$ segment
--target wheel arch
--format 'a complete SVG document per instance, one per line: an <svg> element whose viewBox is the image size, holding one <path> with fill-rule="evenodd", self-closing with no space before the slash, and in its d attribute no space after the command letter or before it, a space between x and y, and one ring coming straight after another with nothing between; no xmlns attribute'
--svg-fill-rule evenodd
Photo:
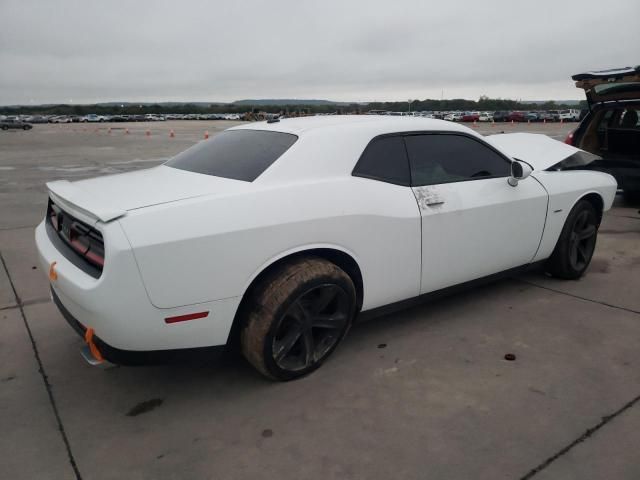
<svg viewBox="0 0 640 480"><path fill-rule="evenodd" d="M242 319L246 317L247 311L251 307L250 300L254 290L263 278L284 264L300 258L312 256L324 259L334 264L340 268L351 278L356 290L356 307L358 313L363 305L364 287L362 272L354 254L342 248L331 245L313 245L282 253L276 256L264 264L254 273L243 292L242 298L236 311L229 336L228 345L238 345L240 331L242 326Z"/></svg>
<svg viewBox="0 0 640 480"><path fill-rule="evenodd" d="M595 191L591 191L583 195L576 200L569 211L577 204L582 200L586 200L590 202L595 209L598 215L598 225L601 223L604 211L604 198L599 192Z"/></svg>

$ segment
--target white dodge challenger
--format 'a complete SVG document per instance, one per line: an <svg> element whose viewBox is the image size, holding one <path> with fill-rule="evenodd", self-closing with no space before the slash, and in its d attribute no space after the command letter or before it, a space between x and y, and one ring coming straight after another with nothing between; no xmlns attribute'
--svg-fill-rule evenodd
<svg viewBox="0 0 640 480"><path fill-rule="evenodd" d="M544 260L547 273L570 280L582 276L591 261L602 213L612 206L617 182L609 174L579 169L596 156L541 135L518 133L484 137L463 126L439 120L402 117L327 116L254 123L235 127L197 144L156 168L73 182L48 182L49 200L46 216L34 233L41 261L49 273L52 298L66 319L85 338L84 357L94 362L130 363L137 356L162 351L227 345L237 341L249 362L267 377L282 380L294 379L315 370L332 353L357 315Z"/></svg>

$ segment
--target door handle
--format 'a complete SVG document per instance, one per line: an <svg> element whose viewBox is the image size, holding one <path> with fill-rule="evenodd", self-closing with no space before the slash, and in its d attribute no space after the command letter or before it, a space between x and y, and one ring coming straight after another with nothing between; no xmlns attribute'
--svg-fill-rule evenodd
<svg viewBox="0 0 640 480"><path fill-rule="evenodd" d="M436 206L444 204L445 202L441 200L435 200L426 203L427 206Z"/></svg>

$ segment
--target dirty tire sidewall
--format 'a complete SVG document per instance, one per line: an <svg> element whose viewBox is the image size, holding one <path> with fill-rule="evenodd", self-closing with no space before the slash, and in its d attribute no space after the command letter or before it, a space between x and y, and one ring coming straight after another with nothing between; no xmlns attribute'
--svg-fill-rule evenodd
<svg viewBox="0 0 640 480"><path fill-rule="evenodd" d="M256 369L269 378L284 381L301 377L310 373L322 365L340 343L348 331L356 311L356 294L354 285L349 276L333 263L320 258L310 257L293 261L277 268L263 279L254 291L247 317L241 332L241 343L243 355ZM300 296L314 287L327 284L336 285L346 293L349 299L349 318L337 341L324 355L321 359L303 370L291 371L281 369L275 362L272 351L273 339L281 319L288 309Z"/></svg>

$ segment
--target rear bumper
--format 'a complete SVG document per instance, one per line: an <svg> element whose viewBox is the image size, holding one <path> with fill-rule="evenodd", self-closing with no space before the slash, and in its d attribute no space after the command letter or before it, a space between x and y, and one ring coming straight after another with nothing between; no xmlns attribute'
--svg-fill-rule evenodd
<svg viewBox="0 0 640 480"><path fill-rule="evenodd" d="M179 358L184 358L197 353L204 353L208 355L217 355L222 353L226 347L225 345L210 347L186 349L170 350L139 351L123 350L113 347L95 335L93 341L97 347L104 359L112 363L122 365L142 365L167 361ZM68 324L84 339L87 328L73 316L62 303L52 287L51 296L53 301Z"/></svg>
<svg viewBox="0 0 640 480"><path fill-rule="evenodd" d="M87 328L92 328L97 338L96 344L102 344L107 351L106 357L119 357L119 351L152 352L159 350L173 350L226 345L240 297L237 297L171 308L157 308L151 304L130 246L118 221L100 225L105 241L105 265L101 276L97 279L89 275L61 254L48 236L43 222L36 229L35 236L36 244L43 270L48 273L51 264L55 262L56 279L51 281L52 296L62 313L76 331L82 332ZM166 323L165 318L207 311L208 315L204 318L176 323Z"/></svg>

